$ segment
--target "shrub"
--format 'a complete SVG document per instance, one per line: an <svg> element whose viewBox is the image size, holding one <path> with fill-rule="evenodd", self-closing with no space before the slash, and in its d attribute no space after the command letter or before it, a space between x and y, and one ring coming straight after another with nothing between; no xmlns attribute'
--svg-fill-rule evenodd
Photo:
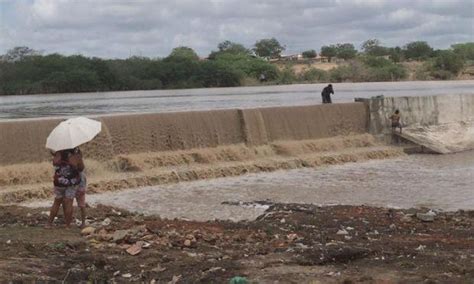
<svg viewBox="0 0 474 284"><path fill-rule="evenodd" d="M290 66L287 66L280 72L277 83L280 84L291 84L297 81L297 76L296 76L294 71L293 70Z"/></svg>
<svg viewBox="0 0 474 284"><path fill-rule="evenodd" d="M304 58L314 58L318 55L317 54L315 50L309 50L302 52L303 59Z"/></svg>
<svg viewBox="0 0 474 284"><path fill-rule="evenodd" d="M314 82L326 82L328 79L328 72L325 71L320 69L314 68L309 68L303 72L299 75L299 79L303 81Z"/></svg>

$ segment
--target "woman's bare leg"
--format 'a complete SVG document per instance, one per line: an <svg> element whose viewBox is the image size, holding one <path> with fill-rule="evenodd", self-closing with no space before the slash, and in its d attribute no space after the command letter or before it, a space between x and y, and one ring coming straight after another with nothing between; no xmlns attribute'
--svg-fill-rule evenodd
<svg viewBox="0 0 474 284"><path fill-rule="evenodd" d="M54 220L58 213L60 207L63 202L63 198L55 198L52 206L50 210L50 212L47 225L45 226L47 227L51 227Z"/></svg>
<svg viewBox="0 0 474 284"><path fill-rule="evenodd" d="M63 204L65 215L65 226L69 228L73 218L73 198L64 198Z"/></svg>
<svg viewBox="0 0 474 284"><path fill-rule="evenodd" d="M86 223L85 224L86 214L86 208L84 207L80 207L81 219L81 228L85 227Z"/></svg>

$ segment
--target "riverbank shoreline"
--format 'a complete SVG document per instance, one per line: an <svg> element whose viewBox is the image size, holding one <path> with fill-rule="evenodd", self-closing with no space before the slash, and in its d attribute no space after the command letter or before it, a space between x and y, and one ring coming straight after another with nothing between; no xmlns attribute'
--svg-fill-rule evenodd
<svg viewBox="0 0 474 284"><path fill-rule="evenodd" d="M201 283L218 282L223 283L236 276L246 277L252 283L271 283L278 281L289 283L313 282L318 283L364 283L395 282L470 283L474 278L474 246L473 233L474 211L431 212L427 209L413 209L401 210L362 206L329 206L323 207L301 204L270 204L268 209L254 221L231 222L227 221L196 222L177 219L169 220L154 216L146 216L100 205L89 209L89 228L82 232L78 228L66 229L61 228L61 215L54 229L43 229L48 214L45 208L30 208L11 206L0 206L0 281L57 281L76 282L83 281L140 282L167 283L174 279L174 283L186 282Z"/></svg>

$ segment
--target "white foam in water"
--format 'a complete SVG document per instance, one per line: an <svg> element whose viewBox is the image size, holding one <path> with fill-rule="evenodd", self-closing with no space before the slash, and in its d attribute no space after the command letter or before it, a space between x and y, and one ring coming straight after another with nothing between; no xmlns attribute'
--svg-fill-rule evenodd
<svg viewBox="0 0 474 284"><path fill-rule="evenodd" d="M100 203L149 214L157 214L167 218L184 218L193 220L226 219L233 220L254 219L266 210L267 206L252 202L262 200L289 203L310 203L318 205L348 204L353 205L367 205L396 208L426 207L445 210L474 209L474 151L444 155L414 155L396 159L347 164L316 169L302 169L269 173L251 174L244 176L182 183L163 186L148 187L132 190L86 196L91 205ZM31 204L37 206L49 206L51 201Z"/></svg>
<svg viewBox="0 0 474 284"><path fill-rule="evenodd" d="M436 152L444 154L465 151L474 149L474 121L470 120L471 121L466 121L447 123L437 125L423 126L414 126L404 129L403 137L407 138Z"/></svg>

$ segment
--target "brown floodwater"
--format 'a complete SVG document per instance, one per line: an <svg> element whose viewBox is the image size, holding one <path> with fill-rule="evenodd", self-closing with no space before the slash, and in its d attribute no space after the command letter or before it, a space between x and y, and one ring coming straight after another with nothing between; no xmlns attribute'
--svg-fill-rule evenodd
<svg viewBox="0 0 474 284"><path fill-rule="evenodd" d="M375 206L400 208L423 207L443 210L474 209L474 151L454 154L440 155L414 155L386 160L378 160L317 168L309 168L268 173L250 174L238 177L233 177L140 188L118 192L91 195L87 197L91 204L101 203L147 214L156 214L169 218L183 218L197 220L222 219L238 220L255 218L269 207L257 201L296 203L310 203L320 205L342 204L359 205L363 204ZM48 201L31 203L32 206L49 205Z"/></svg>
<svg viewBox="0 0 474 284"><path fill-rule="evenodd" d="M327 84L300 84L294 85L247 87L168 90L83 93L30 95L26 96L0 96L0 119L6 119L85 115L96 115L124 113L165 112L197 110L208 110L236 108L251 108L277 106L306 105L313 105L321 102L321 90ZM334 84L335 95L332 96L334 102L353 102L356 97L368 98L374 96L418 96L446 94L461 94L472 93L474 88L474 79L464 81L422 81L400 82L348 83L340 83Z"/></svg>

